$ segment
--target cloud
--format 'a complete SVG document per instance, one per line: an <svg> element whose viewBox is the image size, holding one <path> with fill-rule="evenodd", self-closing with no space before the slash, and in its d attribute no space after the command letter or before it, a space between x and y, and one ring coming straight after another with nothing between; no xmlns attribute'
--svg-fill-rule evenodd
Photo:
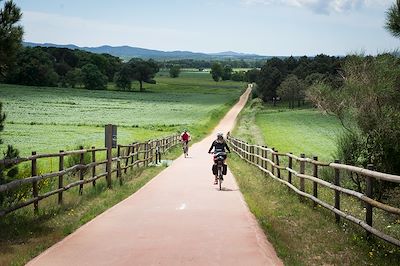
<svg viewBox="0 0 400 266"><path fill-rule="evenodd" d="M391 0L242 0L242 3L249 5L255 5L259 4L270 5L280 5L298 7L307 8L312 10L317 13L322 14L329 14L333 12L340 13L352 10L357 10L363 7L368 7L376 5L387 5Z"/></svg>

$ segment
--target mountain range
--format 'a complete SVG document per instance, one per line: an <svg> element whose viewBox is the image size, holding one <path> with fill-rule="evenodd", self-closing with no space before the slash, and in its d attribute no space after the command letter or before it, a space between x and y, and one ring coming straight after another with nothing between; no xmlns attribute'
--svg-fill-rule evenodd
<svg viewBox="0 0 400 266"><path fill-rule="evenodd" d="M163 51L127 46L113 46L105 45L97 47L82 47L71 44L64 45L49 43L43 43L23 42L23 45L27 47L34 47L38 46L45 47L52 47L74 49L78 49L95 53L106 53L127 60L131 58L140 58L147 59L151 58L157 60L191 59L198 60L215 60L240 59L246 60L267 59L270 57L253 54L248 54L229 51L217 53L203 53L187 51Z"/></svg>

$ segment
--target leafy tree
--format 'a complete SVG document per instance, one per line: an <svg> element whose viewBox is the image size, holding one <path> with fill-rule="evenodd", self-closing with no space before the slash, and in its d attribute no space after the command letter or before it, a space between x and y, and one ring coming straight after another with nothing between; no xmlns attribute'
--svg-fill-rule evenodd
<svg viewBox="0 0 400 266"><path fill-rule="evenodd" d="M295 102L296 101L298 102L298 106L300 106L300 101L304 100L305 94L305 90L306 86L304 82L303 81L298 79L297 76L291 74L287 76L285 80L281 83L277 90L277 95L283 99L283 100L287 100L289 104L289 108L294 108Z"/></svg>
<svg viewBox="0 0 400 266"><path fill-rule="evenodd" d="M230 65L226 65L223 67L222 80L230 80L232 75L233 70L231 66Z"/></svg>
<svg viewBox="0 0 400 266"><path fill-rule="evenodd" d="M252 69L247 71L246 74L246 81L251 83L256 82L259 77L260 73L260 70L259 70L255 68Z"/></svg>
<svg viewBox="0 0 400 266"><path fill-rule="evenodd" d="M397 0L386 12L386 21L385 28L395 37L399 38L400 36L400 0Z"/></svg>
<svg viewBox="0 0 400 266"><path fill-rule="evenodd" d="M246 73L243 71L240 71L232 73L231 78L231 80L236 81L245 81L246 79Z"/></svg>
<svg viewBox="0 0 400 266"><path fill-rule="evenodd" d="M400 174L400 130L400 79L400 60L392 55L385 54L374 57L348 56L343 66L344 86L338 89L333 87L326 83L322 83L312 86L307 93L308 97L317 106L327 112L339 118L348 136L342 141L345 145L340 145L338 152L341 156L344 163L355 163L365 167L369 163L373 163L376 170L395 174ZM346 148L357 138L356 150Z"/></svg>
<svg viewBox="0 0 400 266"><path fill-rule="evenodd" d="M69 71L68 71L65 77L65 81L68 86L74 88L76 87L74 86L80 86L78 85L82 84L82 70L79 68L75 68Z"/></svg>
<svg viewBox="0 0 400 266"><path fill-rule="evenodd" d="M18 173L18 168L14 165L16 164L9 163L8 164L4 164L0 165L0 185L6 183L10 182ZM8 145L5 153L4 154L3 159L10 159L15 158L19 156L19 151L12 146ZM4 125L6 118L6 116L2 109L3 105L0 101L0 132L4 130ZM4 193L0 193L0 205L1 207L6 199L6 195ZM2 145L3 141L0 137L0 145L1 143Z"/></svg>
<svg viewBox="0 0 400 266"><path fill-rule="evenodd" d="M263 101L267 102L271 100L275 97L277 96L276 91L277 89L284 77L280 70L276 67L270 66L269 64L265 64L261 69L259 77L257 81L257 94Z"/></svg>
<svg viewBox="0 0 400 266"><path fill-rule="evenodd" d="M210 74L211 74L214 81L218 82L222 77L223 73L223 69L220 63L215 62L215 63L212 64Z"/></svg>
<svg viewBox="0 0 400 266"><path fill-rule="evenodd" d="M159 66L158 65L155 61L151 59L147 61L145 61L141 59L131 59L128 63L131 67L132 69L133 79L139 81L140 85L140 92L144 91L143 84L143 82L153 84L155 83L154 77L159 70Z"/></svg>
<svg viewBox="0 0 400 266"><path fill-rule="evenodd" d="M120 70L120 71L115 74L115 76L114 80L116 84L117 87L124 90L130 90L131 88L133 72L132 69L129 64L124 64Z"/></svg>
<svg viewBox="0 0 400 266"><path fill-rule="evenodd" d="M171 67L170 66L169 74L171 78L177 78L180 74L180 67L179 65L175 65Z"/></svg>
<svg viewBox="0 0 400 266"><path fill-rule="evenodd" d="M17 66L8 74L7 81L10 83L26 85L35 86L57 86L59 78L58 74L54 71L53 58L47 53L43 51L39 48L24 48L18 53L17 60Z"/></svg>
<svg viewBox="0 0 400 266"><path fill-rule="evenodd" d="M87 64L82 67L82 82L86 89L93 90L102 90L106 89L107 81L107 77L101 73L101 72L97 67L96 65L92 64Z"/></svg>
<svg viewBox="0 0 400 266"><path fill-rule="evenodd" d="M6 1L2 9L0 9L0 81L4 78L9 70L10 66L12 66L15 61L15 57L18 50L21 46L21 43L23 34L23 30L22 26L16 25L22 17L21 9L16 6L12 0L10 1Z"/></svg>

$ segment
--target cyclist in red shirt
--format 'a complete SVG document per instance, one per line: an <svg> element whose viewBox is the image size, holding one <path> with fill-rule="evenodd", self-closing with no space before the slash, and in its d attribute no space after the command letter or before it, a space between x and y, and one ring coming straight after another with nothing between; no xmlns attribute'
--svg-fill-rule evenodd
<svg viewBox="0 0 400 266"><path fill-rule="evenodd" d="M188 155L188 145L189 147L188 143L191 139L191 137L187 130L183 130L185 131L180 135L182 136L180 136L183 147L183 151L186 158Z"/></svg>

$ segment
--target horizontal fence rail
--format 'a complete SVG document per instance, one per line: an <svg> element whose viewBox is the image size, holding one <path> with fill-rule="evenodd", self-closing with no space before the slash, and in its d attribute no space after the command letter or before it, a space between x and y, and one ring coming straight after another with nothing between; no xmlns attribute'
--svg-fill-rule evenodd
<svg viewBox="0 0 400 266"><path fill-rule="evenodd" d="M75 187L79 186L79 194L82 195L84 185L90 183L95 186L98 179L105 177L108 187L111 188L111 174L116 173L115 176L121 185L123 184L122 171L126 174L128 169L132 169L134 167L147 166L161 162L161 154L163 154L173 147L180 143L180 135L173 135L160 139L150 140L146 142L136 142L126 145L119 145L115 148L107 152L107 148L98 148L84 149L82 146L80 150L66 151L61 150L59 153L43 154L37 154L32 151L32 155L24 158L17 158L0 160L0 167L9 166L17 166L20 164L27 164L31 171L31 176L25 178L19 179L0 185L0 199L17 192L22 189L28 195L22 200L18 200L5 207L0 206L0 218L17 210L33 204L35 214L39 209L39 202L44 199L57 194L58 196L58 204L63 204L63 192ZM38 159L58 158L58 170L50 173L39 173ZM57 183L57 189L50 191L46 191L40 194L43 182L47 181ZM72 156L78 156L78 163L71 166L66 167L66 159ZM67 184L66 176L78 176L78 180L73 180ZM104 158L100 160L99 152ZM111 153L111 157L106 156ZM110 168L110 173L106 170Z"/></svg>
<svg viewBox="0 0 400 266"><path fill-rule="evenodd" d="M370 169L341 164L337 161L330 163L320 162L316 156L312 159L308 158L303 154L299 157L289 153L281 153L265 146L253 145L232 136L228 136L228 141L236 154L249 163L254 165L269 176L278 181L284 184L301 196L301 200L306 197L315 203L326 208L335 214L336 222L339 222L341 217L350 221L360 226L366 230L368 236L372 234L396 246L400 246L400 240L386 234L378 230L372 226L372 220L373 208L377 208L394 215L400 215L400 209L396 207L385 204L372 198L373 184L373 180L381 180L400 184L400 176L392 175L374 171ZM340 209L340 194L345 194L356 198L365 204L366 213L365 216L365 221L359 219L345 212ZM357 192L340 186L341 172L346 171L351 173L355 173L365 178L366 184L365 193ZM334 206L318 198L318 184L334 191ZM318 177L318 170L323 167L333 169L334 175L334 179L333 183L323 180ZM305 191L305 179L313 182L312 195ZM305 173L306 164L312 167L313 174L309 175ZM299 187L296 187L293 183L293 177L299 178ZM287 179L286 181L280 171L287 171ZM298 170L294 170L294 162L299 165ZM284 158L286 166L282 164Z"/></svg>

